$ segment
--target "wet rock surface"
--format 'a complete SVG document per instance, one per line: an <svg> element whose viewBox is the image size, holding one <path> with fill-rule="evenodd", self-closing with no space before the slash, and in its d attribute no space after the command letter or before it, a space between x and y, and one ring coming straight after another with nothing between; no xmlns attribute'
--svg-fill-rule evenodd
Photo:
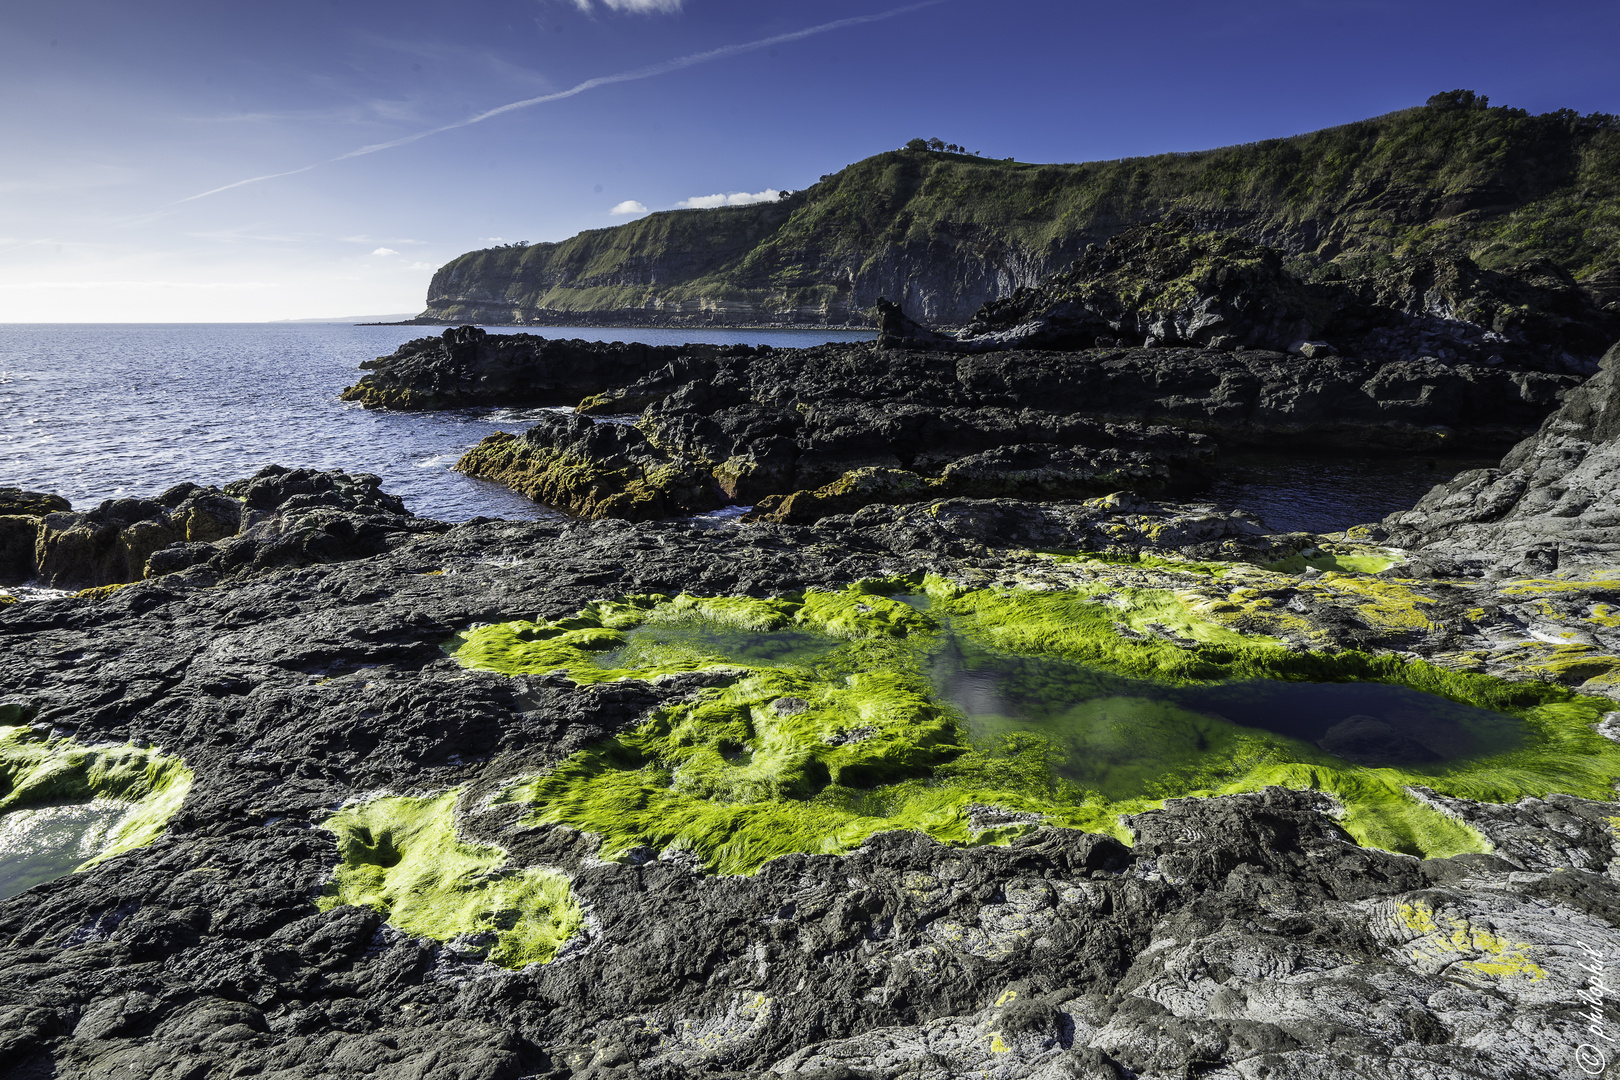
<svg viewBox="0 0 1620 1080"><path fill-rule="evenodd" d="M485 801L500 783L541 770L701 687L693 678L578 686L566 679L467 671L446 658L438 644L474 623L567 616L595 597L647 592L763 595L923 569L971 583L1058 587L1083 579L1178 589L1238 624L1315 646L1395 649L1460 666L1490 637L1510 656L1517 600L1508 586L1270 572L1257 565L1330 542L1316 536L1273 537L1232 513L1124 497L1069 504L967 499L867 508L814 526L484 522L401 533L382 550L334 563L218 571L202 564L93 598L14 604L0 610L0 684L32 721L92 742L147 740L185 758L197 781L159 842L0 902L0 1069L17 1076L736 1077L1362 1076L1507 1077L1570 1075L1589 1036L1579 997L1592 956L1620 956L1614 805L1557 796L1503 807L1434 798L1493 838L1497 853L1426 861L1355 846L1325 795L1283 790L1176 802L1129 820L1134 846L1088 833L1038 828L1006 847L953 848L914 834L883 833L849 855L786 855L749 877L706 876L676 851L603 862L589 834L519 824L516 810ZM567 872L588 927L555 961L511 972L484 964L454 944L409 937L366 908L315 906L338 858L334 836L317 827L339 803L368 794L445 791L465 784L458 817L467 838L504 845L515 863ZM1237 559L1219 576L1127 563L1051 561L1018 548L1108 546L1122 554ZM243 504L286 502L272 486Z"/></svg>
<svg viewBox="0 0 1620 1080"><path fill-rule="evenodd" d="M1517 445L1496 468L1468 471L1428 493L1413 510L1392 515L1368 534L1413 551L1412 568L1422 572L1446 574L1548 574L1560 568L1613 566L1620 551L1620 504L1615 500L1620 473L1620 387L1616 386L1616 368L1620 366L1620 345L1605 354L1602 371L1570 394L1562 408L1547 418L1538 433Z"/></svg>

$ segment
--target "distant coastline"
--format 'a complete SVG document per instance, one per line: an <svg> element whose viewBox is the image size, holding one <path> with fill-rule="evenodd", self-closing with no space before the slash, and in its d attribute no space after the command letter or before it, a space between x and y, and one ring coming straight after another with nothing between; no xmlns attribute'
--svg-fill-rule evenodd
<svg viewBox="0 0 1620 1080"><path fill-rule="evenodd" d="M450 320L418 316L395 321L374 321L353 323L358 326L404 326L449 327L464 325L476 325L490 327L510 327L522 330L541 331L552 328L580 327L597 329L730 330L780 330L876 332L874 324L780 322L685 322L609 319L593 316L582 312L579 318L567 321L514 323L472 319Z"/></svg>

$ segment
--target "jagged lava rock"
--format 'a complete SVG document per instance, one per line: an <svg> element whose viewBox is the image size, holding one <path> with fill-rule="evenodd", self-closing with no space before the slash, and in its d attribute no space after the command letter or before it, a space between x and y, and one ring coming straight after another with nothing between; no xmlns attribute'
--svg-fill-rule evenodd
<svg viewBox="0 0 1620 1080"><path fill-rule="evenodd" d="M596 393L578 408L585 415L615 417L641 410L633 431L592 431L571 420L544 420L523 437L493 436L463 458L457 467L590 516L648 517L793 498L795 521L811 512L840 513L889 497L1010 496L1053 500L1114 490L1166 491L1198 480L1212 468L1206 434L1223 446L1427 451L1502 446L1535 428L1577 377L1439 363L1292 357L1276 352L1173 349L960 353L896 350L863 343L723 356L707 351L686 352L629 384Z"/></svg>
<svg viewBox="0 0 1620 1080"><path fill-rule="evenodd" d="M109 499L91 511L50 513L38 520L32 559L17 579L35 574L49 586L95 587L128 583L206 563L223 575L244 569L332 560L379 551L389 535L436 524L415 521L397 498L382 491L375 475L288 468L272 464L253 476L216 489L185 482L152 499Z"/></svg>
<svg viewBox="0 0 1620 1080"><path fill-rule="evenodd" d="M89 742L150 741L185 759L197 782L157 843L0 902L0 1071L63 1077L247 1071L467 1080L864 1075L886 1077L1122 1075L1177 1080L1195 1070L1306 1077L1459 1075L1497 1080L1569 1074L1586 1024L1568 1003L1586 982L1589 951L1620 951L1620 874L1610 824L1620 805L1554 796L1509 806L1453 805L1497 845L1498 854L1424 860L1355 846L1333 819L1339 809L1321 792L1274 789L1222 798L1177 800L1127 820L1133 842L1045 827L1004 846L952 847L913 833L881 833L848 855L786 854L752 875L704 875L679 857L603 861L593 838L566 828L519 825L519 809L488 802L506 781L539 773L700 688L696 683L627 681L588 688L545 676L510 677L456 667L439 643L474 622L571 615L595 597L617 594L771 595L900 572L978 579L1056 572L1051 563L983 545L1129 535L1148 552L1268 541L1232 514L1119 499L1066 506L976 500L866 509L819 525L707 529L676 522L482 522L407 535L381 553L339 563L244 572L222 581L196 569L134 584L104 599L13 604L0 613L0 679L37 720ZM315 904L340 857L336 837L319 827L336 806L365 793L451 790L465 787L456 823L469 842L502 844L516 867L560 867L590 918L580 945L552 962L510 971L466 959L455 944L406 935L367 907ZM906 548L906 530L931 521L937 539Z"/></svg>
<svg viewBox="0 0 1620 1080"><path fill-rule="evenodd" d="M465 326L448 329L441 336L416 339L400 346L394 353L360 365L369 372L341 393L342 400L359 402L366 408L425 410L487 405L573 405L588 395L635 378L668 363L679 355L691 353L746 357L755 351L749 346L656 346L619 342L606 343L551 339L529 334L488 334L478 327Z"/></svg>
<svg viewBox="0 0 1620 1080"><path fill-rule="evenodd" d="M71 503L57 494L24 491L18 488L0 487L0 581L11 582L24 580L34 574L35 548L39 527L39 519L50 513L71 511Z"/></svg>
<svg viewBox="0 0 1620 1080"><path fill-rule="evenodd" d="M1413 510L1390 515L1373 535L1393 545L1414 550L1413 567L1438 572L1548 573L1556 569L1598 565L1614 566L1620 555L1620 388L1616 382L1620 361L1619 343L1605 354L1601 371L1569 394L1561 408L1546 419L1537 434L1516 445L1496 468L1468 471L1429 492Z"/></svg>

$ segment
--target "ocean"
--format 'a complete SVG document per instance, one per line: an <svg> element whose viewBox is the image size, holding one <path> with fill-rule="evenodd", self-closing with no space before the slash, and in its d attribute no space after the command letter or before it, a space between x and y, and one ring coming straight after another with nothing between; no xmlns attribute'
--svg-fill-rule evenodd
<svg viewBox="0 0 1620 1080"><path fill-rule="evenodd" d="M373 473L417 515L458 522L479 516L524 520L557 515L498 485L457 474L450 468L465 451L494 431L522 432L541 410L474 409L429 413L371 412L338 400L339 391L358 380L360 363L391 352L406 341L443 332L436 327L276 323L268 324L0 324L0 485L61 494L82 510L109 498L154 496L183 481L220 485L252 474L267 464ZM613 329L550 327L535 331L550 337L674 344L688 341L805 346L833 340L868 340L873 334L859 331ZM486 327L492 333L520 333L520 327Z"/></svg>
<svg viewBox="0 0 1620 1080"><path fill-rule="evenodd" d="M485 517L532 519L558 515L498 485L450 470L464 451L495 431L521 432L542 409L491 408L403 414L371 411L338 400L339 391L359 378L359 363L391 352L404 341L440 332L432 327L285 323L277 324L0 324L0 485L58 493L83 510L109 498L154 496L179 482L221 484L250 475L267 464L373 473L416 514L448 521ZM1274 530L1332 531L1408 508L1434 485L1462 470L1495 463L1493 459L1287 454L1235 454L1204 496L1253 512ZM546 336L672 344L690 341L798 346L872 338L863 331L554 328L536 330ZM516 327L487 327L493 333L520 332Z"/></svg>

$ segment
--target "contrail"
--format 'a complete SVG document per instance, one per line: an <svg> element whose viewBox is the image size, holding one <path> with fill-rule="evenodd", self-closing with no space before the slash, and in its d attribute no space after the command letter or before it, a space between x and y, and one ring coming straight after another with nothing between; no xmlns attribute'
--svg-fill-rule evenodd
<svg viewBox="0 0 1620 1080"><path fill-rule="evenodd" d="M939 4L945 0L924 0L875 14L846 18L753 41L720 47L625 72L588 79L568 89L502 105L461 120L385 142L371 144L320 162L285 171L244 179L177 200L167 205L174 206L251 184L306 172L321 166L367 155L410 143L445 132L473 125L506 113L572 97L603 86L646 79L725 58L852 26L876 22Z"/></svg>

